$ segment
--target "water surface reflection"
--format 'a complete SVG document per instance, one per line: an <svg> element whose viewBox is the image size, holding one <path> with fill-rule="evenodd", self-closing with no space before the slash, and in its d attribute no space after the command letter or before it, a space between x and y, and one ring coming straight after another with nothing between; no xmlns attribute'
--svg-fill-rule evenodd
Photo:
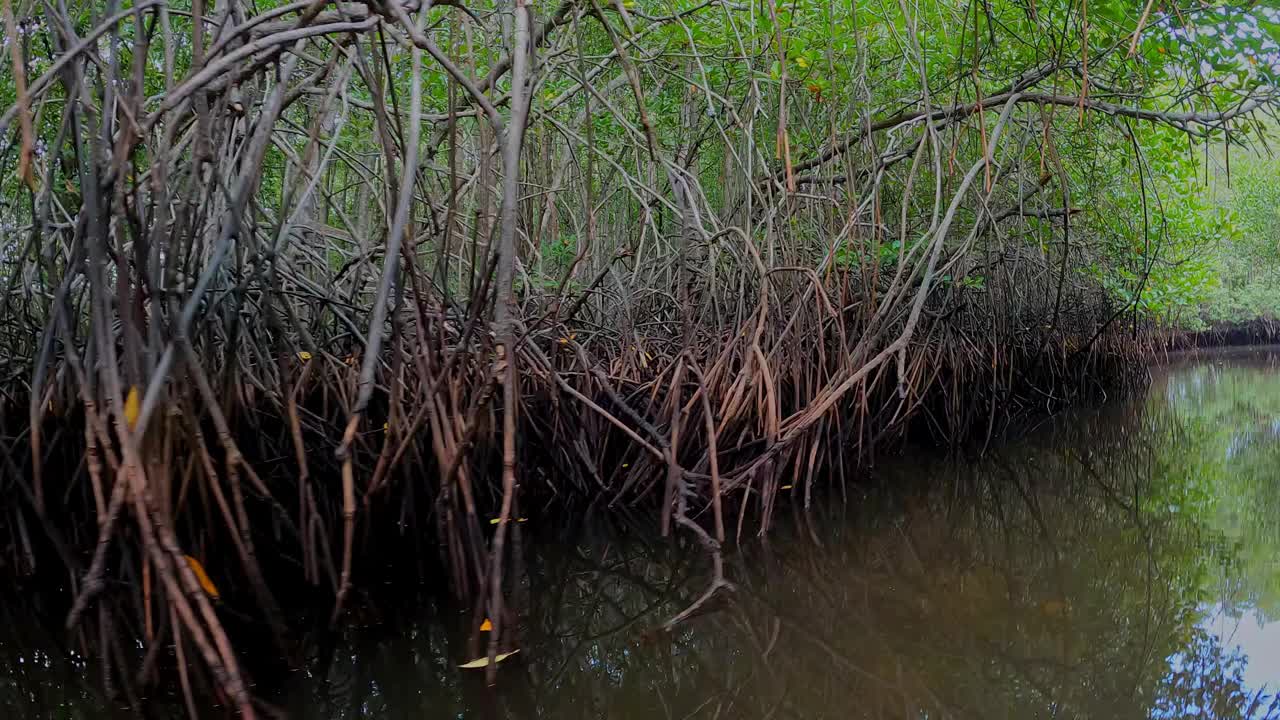
<svg viewBox="0 0 1280 720"><path fill-rule="evenodd" d="M689 557L635 531L587 527L571 549L543 544L531 562L519 660L503 669L496 693L453 665L473 648L468 618L389 615L376 630L353 631L324 672L296 685L287 700L295 711L327 717L708 718L983 717L1247 718L1280 717L1277 629L1280 592L1280 483L1280 374L1270 353L1253 352L1185 362L1157 372L1148 398L1058 417L979 463L910 457L880 469L876 482L851 491L849 503L793 519L766 541L747 544L730 562L737 591L672 634L652 631L699 591L704 578Z"/></svg>
<svg viewBox="0 0 1280 720"><path fill-rule="evenodd" d="M707 574L698 550L653 538L651 524L591 518L568 530L538 529L517 600L519 655L503 665L496 690L484 687L482 674L456 668L483 651L473 617L435 602L436 593L372 595L336 641L314 650L305 668L273 692L274 702L298 718L1134 718L1280 718L1280 555L1280 369L1272 352L1256 350L1181 361L1158 371L1147 397L1053 418L978 462L911 456L880 467L874 481L834 490L811 516L795 511L765 540L750 538L726 562L736 589L669 634L657 629L704 588ZM0 706L18 709L17 717L92 717L101 706L91 666L53 649L51 638L12 614L0 623Z"/></svg>

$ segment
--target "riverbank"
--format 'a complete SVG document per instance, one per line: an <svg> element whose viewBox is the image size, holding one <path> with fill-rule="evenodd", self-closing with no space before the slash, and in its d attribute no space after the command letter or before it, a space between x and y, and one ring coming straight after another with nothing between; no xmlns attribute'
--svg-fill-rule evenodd
<svg viewBox="0 0 1280 720"><path fill-rule="evenodd" d="M1280 321L1272 318L1259 318L1243 322L1217 322L1205 329L1192 332L1172 333L1166 341L1166 347L1172 351L1181 351L1199 348L1208 349L1227 347L1272 345L1280 342Z"/></svg>

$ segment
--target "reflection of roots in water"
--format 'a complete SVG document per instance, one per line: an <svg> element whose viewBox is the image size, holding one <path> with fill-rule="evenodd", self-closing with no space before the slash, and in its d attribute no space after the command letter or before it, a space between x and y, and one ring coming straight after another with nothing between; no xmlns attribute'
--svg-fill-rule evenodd
<svg viewBox="0 0 1280 720"><path fill-rule="evenodd" d="M978 465L889 464L864 498L781 516L771 540L738 548L725 560L738 591L721 596L685 625L666 630L663 623L704 591L708 568L682 566L700 555L643 543L644 532L610 532L539 543L530 554L530 595L521 609L527 651L496 699L461 679L430 673L399 684L425 689L435 707L465 711L496 701L504 717L985 717L1035 717L1056 710L1063 717L1145 717L1152 708L1230 707L1214 717L1278 717L1261 688L1233 697L1233 671L1215 640L1196 632L1197 570L1204 555L1205 532L1192 519L1148 508L1150 498L1196 463L1196 430L1177 414L1130 406L1068 416ZM368 653L355 646L337 653L329 691L308 687L308 707L360 707L383 701L367 689L395 677L408 658L463 656L469 637L429 621L418 631L432 639L392 653L382 674L367 669ZM1179 652L1195 660L1194 677L1171 675L1167 659ZM414 625L415 611L387 622L393 636ZM1253 715L1242 713L1253 702L1261 703Z"/></svg>
<svg viewBox="0 0 1280 720"><path fill-rule="evenodd" d="M564 662L587 678L562 701L566 709L585 696L609 695L617 685L656 683L671 693L662 700L675 717L700 708L699 716L818 717L840 709L844 716L1033 717L1055 709L1071 717L1144 717L1158 692L1168 693L1167 658L1181 648L1195 594L1184 571L1198 556L1197 534L1180 522L1151 516L1134 504L1159 472L1154 443L1166 448L1177 436L1165 419L1147 417L1151 425L1065 427L1050 443L974 467L925 482L889 471L887 496L872 495L853 522L814 522L821 546L803 542L804 528L789 526L776 552L759 545L731 558L737 590L712 612L701 615L690 629L635 642L620 637L597 652L581 652L582 643L608 641L601 624L627 634L638 618L662 616L644 602L662 597L638 585L623 592L630 605L600 599L609 571L582 583L585 591L532 618L547 636L582 628ZM610 716L645 716L640 707L656 711L652 699L647 705L608 707ZM562 689L543 675L539 697L554 697Z"/></svg>

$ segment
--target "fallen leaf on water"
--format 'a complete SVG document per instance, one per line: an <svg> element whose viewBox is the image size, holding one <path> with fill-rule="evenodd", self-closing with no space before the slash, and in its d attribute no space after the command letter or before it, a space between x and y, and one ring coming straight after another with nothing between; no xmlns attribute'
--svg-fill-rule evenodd
<svg viewBox="0 0 1280 720"><path fill-rule="evenodd" d="M183 555L203 590L214 599L218 599L220 595L217 589L199 561L188 555Z"/></svg>
<svg viewBox="0 0 1280 720"><path fill-rule="evenodd" d="M1044 600L1040 605L1040 611L1044 616L1052 618L1058 618L1066 616L1069 612L1069 605L1066 601L1058 599Z"/></svg>
<svg viewBox="0 0 1280 720"><path fill-rule="evenodd" d="M793 485L787 484L789 485L784 485L779 489L784 490L789 490L793 488Z"/></svg>
<svg viewBox="0 0 1280 720"><path fill-rule="evenodd" d="M492 624L490 619L486 618L480 626L479 630L482 632L487 632L492 631Z"/></svg>
<svg viewBox="0 0 1280 720"><path fill-rule="evenodd" d="M308 361L312 358L312 354L307 351L301 351L297 353L300 360L304 361Z"/></svg>
<svg viewBox="0 0 1280 720"><path fill-rule="evenodd" d="M461 668L468 669L478 669L488 667L489 663L488 657L486 656L467 662L458 666ZM518 653L519 648L510 652L497 654L494 660L494 664L499 663L512 656Z"/></svg>
<svg viewBox="0 0 1280 720"><path fill-rule="evenodd" d="M517 521L517 522L522 523L527 522L528 518L519 518Z"/></svg>
<svg viewBox="0 0 1280 720"><path fill-rule="evenodd" d="M139 395L136 385L130 388L125 400L124 407L124 416L128 427L132 430L136 425L140 411L140 402Z"/></svg>

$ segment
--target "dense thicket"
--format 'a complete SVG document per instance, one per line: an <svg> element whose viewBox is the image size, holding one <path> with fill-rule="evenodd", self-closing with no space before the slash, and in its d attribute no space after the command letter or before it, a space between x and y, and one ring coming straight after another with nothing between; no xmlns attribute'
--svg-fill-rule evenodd
<svg viewBox="0 0 1280 720"><path fill-rule="evenodd" d="M1207 248L1225 232L1196 186L1206 148L1229 163L1230 145L1257 135L1275 103L1277 12L1262 5L1124 0L779 2L566 0L555 6L477 2L92 2L6 0L0 268L5 492L1 537L17 566L30 570L45 536L65 561L74 595L68 625L124 623L150 647L173 643L249 716L254 710L233 649L197 571L252 599L283 648L290 641L269 576L329 588L339 617L364 545L389 523L436 532L454 589L483 600L501 643L507 566L523 505L549 498L656 504L663 534L677 524L715 557L729 536L768 528L779 486L795 483L808 505L815 480L915 425L944 438L989 432L1010 409L1051 406L1119 374L1143 352L1139 320L1175 317L1197 301Z"/></svg>

